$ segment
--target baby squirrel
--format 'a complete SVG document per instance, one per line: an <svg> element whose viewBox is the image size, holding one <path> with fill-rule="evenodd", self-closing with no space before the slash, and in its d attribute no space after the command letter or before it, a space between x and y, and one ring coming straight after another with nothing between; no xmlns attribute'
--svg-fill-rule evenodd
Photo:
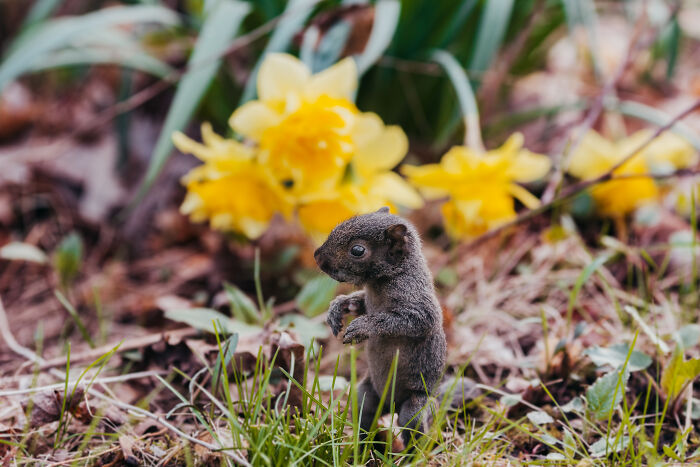
<svg viewBox="0 0 700 467"><path fill-rule="evenodd" d="M337 281L351 283L365 289L348 295L339 296L330 303L327 320L335 337L342 330L344 315L352 312L358 315L345 330L343 344L366 341L369 372L357 389L359 403L362 407L360 424L363 431L368 432L377 412L387 413L390 400L382 408L378 407L386 383L392 384L390 370L395 354L399 354L396 373L394 401L398 410L398 424L411 430L401 430L404 443L407 447L413 431L423 432L426 413L416 416L435 391L444 371L446 356L446 339L442 324L442 311L436 296L432 277L421 249L421 241L415 228L405 219L389 213L389 209L385 207L374 213L354 217L340 224L333 230L324 244L315 251L314 256L320 269ZM463 378L457 386L463 395L474 390L472 381Z"/></svg>

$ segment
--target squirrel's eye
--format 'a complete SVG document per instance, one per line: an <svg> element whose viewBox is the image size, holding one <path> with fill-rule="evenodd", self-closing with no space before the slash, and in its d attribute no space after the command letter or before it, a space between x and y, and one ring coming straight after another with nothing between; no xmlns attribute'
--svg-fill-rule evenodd
<svg viewBox="0 0 700 467"><path fill-rule="evenodd" d="M364 246L358 244L353 246L352 247L350 251L351 254L356 257L361 257L366 251Z"/></svg>

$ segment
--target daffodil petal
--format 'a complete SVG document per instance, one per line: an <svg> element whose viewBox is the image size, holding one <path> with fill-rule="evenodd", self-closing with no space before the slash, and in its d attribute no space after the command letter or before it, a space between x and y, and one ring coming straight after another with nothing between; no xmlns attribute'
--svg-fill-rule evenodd
<svg viewBox="0 0 700 467"><path fill-rule="evenodd" d="M691 144L683 138L673 133L666 131L657 137L642 150L643 156L649 165L663 166L668 165L672 166L676 169L686 168L692 166L698 162L698 154ZM643 142L650 137L649 132L640 131L639 133L643 134Z"/></svg>
<svg viewBox="0 0 700 467"><path fill-rule="evenodd" d="M269 53L265 58L259 70L257 83L258 91L258 98L263 101L284 101L288 94L302 93L307 86L309 82L311 74L307 66L294 56L283 53Z"/></svg>
<svg viewBox="0 0 700 467"><path fill-rule="evenodd" d="M267 128L277 125L282 119L282 117L261 101L251 101L246 103L234 111L229 120L229 125L238 133L248 138L258 141L261 139L264 132Z"/></svg>
<svg viewBox="0 0 700 467"><path fill-rule="evenodd" d="M339 98L352 99L358 84L357 66L353 58L347 57L334 65L312 76L306 89L306 95L311 98L315 98L321 95L327 95L331 97Z"/></svg>
<svg viewBox="0 0 700 467"><path fill-rule="evenodd" d="M248 239L256 239L260 237L266 231L269 224L268 222L264 222L258 221L248 218L241 218L238 222L240 229L245 235Z"/></svg>
<svg viewBox="0 0 700 467"><path fill-rule="evenodd" d="M389 200L394 203L412 209L422 208L423 200L416 190L412 187L402 178L397 174L393 172L386 172L376 176L372 182L373 188L373 192L379 196Z"/></svg>
<svg viewBox="0 0 700 467"><path fill-rule="evenodd" d="M400 171L407 176L411 183L418 188L425 197L429 199L437 199L448 195L447 182L447 175L441 165L437 164L426 164L422 166L402 165Z"/></svg>
<svg viewBox="0 0 700 467"><path fill-rule="evenodd" d="M592 130L587 133L582 139L578 147L574 151L569 158L567 166L567 171L572 175L578 178L586 180L594 178L604 173L619 160L617 147L612 143L601 136L596 132Z"/></svg>
<svg viewBox="0 0 700 467"><path fill-rule="evenodd" d="M300 223L311 236L314 241L318 244L322 243L333 228L343 221L353 216L355 213L350 209L339 199L328 199L301 205L298 209L297 214Z"/></svg>
<svg viewBox="0 0 700 467"><path fill-rule="evenodd" d="M365 112L356 116L354 120L354 126L352 130L352 138L357 147L362 147L368 144L373 140L380 137L383 129L384 129L384 124L380 117L375 113L369 112Z"/></svg>
<svg viewBox="0 0 700 467"><path fill-rule="evenodd" d="M551 160L547 156L536 154L526 150L521 150L513 159L507 170L508 174L513 180L524 183L532 182L541 178L551 169Z"/></svg>
<svg viewBox="0 0 700 467"><path fill-rule="evenodd" d="M195 141L188 137L183 133L178 131L172 134L172 140L175 147L183 153L194 155L201 160L205 161L211 157L212 152L210 148Z"/></svg>
<svg viewBox="0 0 700 467"><path fill-rule="evenodd" d="M358 147L354 159L353 159L359 171L367 171L388 170L396 166L405 156L408 150L408 140L405 134L401 128L397 126L387 126L379 136L370 141L362 147Z"/></svg>
<svg viewBox="0 0 700 467"><path fill-rule="evenodd" d="M533 209L539 206L540 202L538 198L533 195L528 191L522 187L516 184L511 184L509 188L509 193L518 200L529 209Z"/></svg>
<svg viewBox="0 0 700 467"><path fill-rule="evenodd" d="M214 132L212 125L208 122L203 122L200 127L202 138L203 144L207 146L219 145L227 141L219 135Z"/></svg>
<svg viewBox="0 0 700 467"><path fill-rule="evenodd" d="M517 132L509 136L507 140L499 148L493 151L500 153L506 157L515 157L521 149L524 143L524 137L521 133Z"/></svg>

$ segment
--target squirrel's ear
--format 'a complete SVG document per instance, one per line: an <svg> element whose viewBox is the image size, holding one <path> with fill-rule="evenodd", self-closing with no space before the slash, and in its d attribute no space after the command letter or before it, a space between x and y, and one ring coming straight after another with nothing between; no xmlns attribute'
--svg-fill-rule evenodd
<svg viewBox="0 0 700 467"><path fill-rule="evenodd" d="M390 208L387 206L385 206L376 211L376 213L390 214Z"/></svg>
<svg viewBox="0 0 700 467"><path fill-rule="evenodd" d="M390 251L394 254L400 255L405 249L407 242L407 237L408 230L406 225L402 223L398 223L388 227L385 231L385 237L389 245Z"/></svg>

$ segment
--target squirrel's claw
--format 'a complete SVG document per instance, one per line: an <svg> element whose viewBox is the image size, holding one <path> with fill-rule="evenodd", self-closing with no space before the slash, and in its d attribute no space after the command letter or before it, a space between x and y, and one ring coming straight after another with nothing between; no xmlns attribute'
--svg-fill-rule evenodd
<svg viewBox="0 0 700 467"><path fill-rule="evenodd" d="M334 314L329 313L327 317L326 322L329 326L334 336L337 337L342 328L342 319L338 319Z"/></svg>

